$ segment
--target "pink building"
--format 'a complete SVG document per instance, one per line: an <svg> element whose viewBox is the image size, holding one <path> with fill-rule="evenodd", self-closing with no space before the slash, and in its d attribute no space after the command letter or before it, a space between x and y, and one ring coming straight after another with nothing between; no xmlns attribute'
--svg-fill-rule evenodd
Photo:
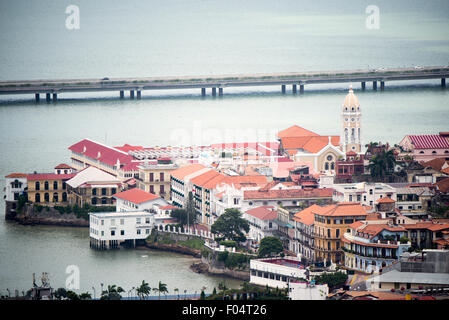
<svg viewBox="0 0 449 320"><path fill-rule="evenodd" d="M419 162L424 161L428 161L436 158L449 157L449 132L441 132L437 135L409 135L405 136L399 144L404 150L412 152L414 159Z"/></svg>

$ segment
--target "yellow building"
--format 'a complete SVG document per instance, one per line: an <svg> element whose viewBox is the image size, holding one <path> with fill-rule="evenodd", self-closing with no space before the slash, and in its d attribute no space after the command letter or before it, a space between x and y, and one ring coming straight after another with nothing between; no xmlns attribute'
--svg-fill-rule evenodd
<svg viewBox="0 0 449 320"><path fill-rule="evenodd" d="M170 200L170 193L171 177L170 173L174 170L178 168L178 166L167 159L159 159L156 164L144 162L138 166L139 170L139 178L137 178L137 187L140 189L150 193L158 195L166 200Z"/></svg>
<svg viewBox="0 0 449 320"><path fill-rule="evenodd" d="M344 264L344 255L342 249L342 236L347 230L349 225L356 221L365 220L367 215L366 209L360 203L348 202L344 202L336 204L320 207L316 206L312 211L315 217L314 227L315 249L315 256L317 261L333 262L339 264Z"/></svg>
<svg viewBox="0 0 449 320"><path fill-rule="evenodd" d="M68 204L68 192L66 182L76 175L74 174L51 174L31 174L27 175L27 182L28 188L27 192L28 196L28 201L38 204L51 206L58 205L64 205Z"/></svg>

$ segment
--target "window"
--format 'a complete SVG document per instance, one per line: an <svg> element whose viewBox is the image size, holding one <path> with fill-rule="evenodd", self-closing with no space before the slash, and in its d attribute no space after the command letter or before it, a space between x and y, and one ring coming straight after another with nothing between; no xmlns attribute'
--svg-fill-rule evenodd
<svg viewBox="0 0 449 320"><path fill-rule="evenodd" d="M331 236L331 230L329 229L327 229L327 234L330 239Z"/></svg>
<svg viewBox="0 0 449 320"><path fill-rule="evenodd" d="M104 231L101 231L101 236L104 236Z"/></svg>
<svg viewBox="0 0 449 320"><path fill-rule="evenodd" d="M165 192L164 185L160 185L160 194L164 194Z"/></svg>
<svg viewBox="0 0 449 320"><path fill-rule="evenodd" d="M116 194L116 188L112 188L111 190L111 194Z"/></svg>
<svg viewBox="0 0 449 320"><path fill-rule="evenodd" d="M58 183L59 182L55 181L53 183L53 189L56 190L58 189Z"/></svg>
<svg viewBox="0 0 449 320"><path fill-rule="evenodd" d="M104 225L104 220L102 218L101 223L101 225Z"/></svg>
<svg viewBox="0 0 449 320"><path fill-rule="evenodd" d="M154 181L154 174L153 173L149 173L149 181L152 182Z"/></svg>
<svg viewBox="0 0 449 320"><path fill-rule="evenodd" d="M53 202L58 202L59 200L58 193L55 192L53 195Z"/></svg>
<svg viewBox="0 0 449 320"><path fill-rule="evenodd" d="M136 223L139 224L141 223L141 218L136 218Z"/></svg>
<svg viewBox="0 0 449 320"><path fill-rule="evenodd" d="M50 201L49 197L49 193L45 193L44 196L44 198L45 202L49 202Z"/></svg>
<svg viewBox="0 0 449 320"><path fill-rule="evenodd" d="M162 171L160 174L160 181L164 181L164 174Z"/></svg>
<svg viewBox="0 0 449 320"><path fill-rule="evenodd" d="M263 205L268 205L268 201L263 201Z"/></svg>
<svg viewBox="0 0 449 320"><path fill-rule="evenodd" d="M150 229L146 229L146 234L149 234L150 233Z"/></svg>
<svg viewBox="0 0 449 320"><path fill-rule="evenodd" d="M111 230L111 236L115 236L115 230Z"/></svg>
<svg viewBox="0 0 449 320"><path fill-rule="evenodd" d="M66 183L64 182L62 182L62 189L65 190L66 190Z"/></svg>
<svg viewBox="0 0 449 320"><path fill-rule="evenodd" d="M340 230L338 229L336 229L336 237L339 238L340 236ZM338 248L337 247L337 249L338 249Z"/></svg>
<svg viewBox="0 0 449 320"><path fill-rule="evenodd" d="M370 189L369 192L370 195L374 194L373 193L373 189Z"/></svg>
<svg viewBox="0 0 449 320"><path fill-rule="evenodd" d="M120 233L120 235L124 236L123 235L125 234L124 230L121 230Z"/></svg>
<svg viewBox="0 0 449 320"><path fill-rule="evenodd" d="M49 190L49 185L48 181L45 181L44 185L44 189L47 190Z"/></svg>
<svg viewBox="0 0 449 320"><path fill-rule="evenodd" d="M97 195L97 190L98 189L94 188L92 190L92 195Z"/></svg>
<svg viewBox="0 0 449 320"><path fill-rule="evenodd" d="M36 193L35 198L35 202L38 203L40 202L40 194L38 193Z"/></svg>
<svg viewBox="0 0 449 320"><path fill-rule="evenodd" d="M149 192L154 194L154 186L152 185L150 185L149 189L150 191Z"/></svg>
<svg viewBox="0 0 449 320"><path fill-rule="evenodd" d="M328 161L331 161L333 159L332 155L328 155L327 158Z"/></svg>
<svg viewBox="0 0 449 320"><path fill-rule="evenodd" d="M141 230L139 229L137 229L137 234L140 235L141 234Z"/></svg>
<svg viewBox="0 0 449 320"><path fill-rule="evenodd" d="M352 202L352 195L349 195L349 202Z"/></svg>
<svg viewBox="0 0 449 320"><path fill-rule="evenodd" d="M114 226L115 224L115 219L111 219L111 225Z"/></svg>
<svg viewBox="0 0 449 320"><path fill-rule="evenodd" d="M106 188L102 188L101 192L102 190L102 195L106 195L107 193L107 189Z"/></svg>
<svg viewBox="0 0 449 320"><path fill-rule="evenodd" d="M238 205L239 203L239 198L234 198L234 205Z"/></svg>
<svg viewBox="0 0 449 320"><path fill-rule="evenodd" d="M123 225L124 225L124 219L120 219L120 224Z"/></svg>
<svg viewBox="0 0 449 320"><path fill-rule="evenodd" d="M146 224L149 224L150 222L150 218L146 218L145 221Z"/></svg>

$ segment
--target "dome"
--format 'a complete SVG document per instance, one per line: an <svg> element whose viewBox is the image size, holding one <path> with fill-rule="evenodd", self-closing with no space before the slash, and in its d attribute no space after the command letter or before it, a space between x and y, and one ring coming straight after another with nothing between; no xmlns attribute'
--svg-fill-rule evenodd
<svg viewBox="0 0 449 320"><path fill-rule="evenodd" d="M355 108L361 107L360 106L358 99L354 94L353 92L352 85L350 85L348 94L346 96L343 103L343 108L348 108L348 111L359 111ZM351 110L351 108L354 108L354 110Z"/></svg>

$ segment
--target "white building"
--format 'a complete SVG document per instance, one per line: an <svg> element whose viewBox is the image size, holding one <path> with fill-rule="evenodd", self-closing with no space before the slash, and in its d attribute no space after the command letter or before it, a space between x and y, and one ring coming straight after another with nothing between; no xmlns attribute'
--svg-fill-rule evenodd
<svg viewBox="0 0 449 320"><path fill-rule="evenodd" d="M289 283L289 291L288 295L291 300L325 300L329 292L328 284L315 284L312 282L306 282L294 281Z"/></svg>
<svg viewBox="0 0 449 320"><path fill-rule="evenodd" d="M136 211L138 210L142 211L147 210L149 211L159 209L157 208L168 206L168 202L160 196L147 192L137 188L134 188L129 190L118 193L113 196L116 200L116 212Z"/></svg>
<svg viewBox="0 0 449 320"><path fill-rule="evenodd" d="M26 187L27 187L27 176L26 174L18 173L14 173L7 175L5 178L5 201L11 201L9 202L17 201L20 194L24 192Z"/></svg>
<svg viewBox="0 0 449 320"><path fill-rule="evenodd" d="M265 286L267 285L273 288L287 288L289 282L298 280L299 279L307 279L307 273L305 267L300 264L299 258L295 257L287 257L283 258L276 258L254 259L250 259L250 283Z"/></svg>
<svg viewBox="0 0 449 320"><path fill-rule="evenodd" d="M274 232L278 229L277 220L277 211L275 207L271 206L262 206L248 210L243 214L243 218L247 220L250 224L250 228L248 237L252 239L256 242L260 242L262 238L269 236L273 236Z"/></svg>
<svg viewBox="0 0 449 320"><path fill-rule="evenodd" d="M334 189L333 197L333 201L338 202L359 202L364 205L374 206L378 200L384 197L388 197L396 201L396 189L386 184L382 183L376 183L360 182L362 183L339 184L335 184L331 187Z"/></svg>
<svg viewBox="0 0 449 320"><path fill-rule="evenodd" d="M210 170L211 169L199 164L191 164L172 171L171 170L170 177L170 186L171 198L174 205L182 208L186 205L188 198L189 194L193 189L193 184L191 183L191 179Z"/></svg>
<svg viewBox="0 0 449 320"><path fill-rule="evenodd" d="M136 241L146 239L151 233L151 231L154 226L154 214L146 211L130 211L126 212L106 212L90 213L90 241L91 247L102 249L106 249L118 247L123 242L129 242L135 245Z"/></svg>

